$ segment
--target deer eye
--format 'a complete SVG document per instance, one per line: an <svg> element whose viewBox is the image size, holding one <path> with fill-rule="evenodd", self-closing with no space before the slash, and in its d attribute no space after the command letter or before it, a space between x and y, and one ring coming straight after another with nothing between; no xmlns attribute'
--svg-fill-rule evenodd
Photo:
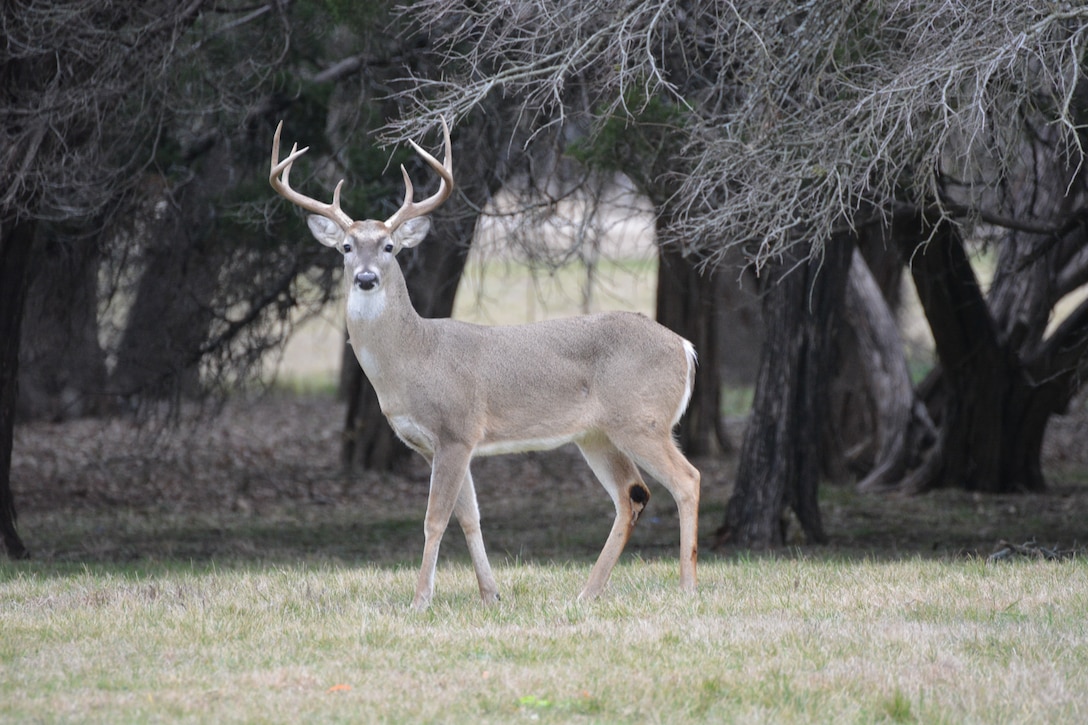
<svg viewBox="0 0 1088 725"><path fill-rule="evenodd" d="M384 246L384 251L387 253L392 253L394 249L394 245L390 242Z"/></svg>
<svg viewBox="0 0 1088 725"><path fill-rule="evenodd" d="M352 248L350 243L345 243L342 245L342 249L345 254L351 252Z"/></svg>

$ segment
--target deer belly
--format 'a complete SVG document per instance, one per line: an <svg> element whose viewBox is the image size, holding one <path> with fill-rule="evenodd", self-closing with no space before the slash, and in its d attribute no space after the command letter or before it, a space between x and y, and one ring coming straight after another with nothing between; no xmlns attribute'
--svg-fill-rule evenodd
<svg viewBox="0 0 1088 725"><path fill-rule="evenodd" d="M561 435L559 436L506 440L485 441L480 443L474 450L474 454L484 456L496 455L553 449L576 440L578 435Z"/></svg>

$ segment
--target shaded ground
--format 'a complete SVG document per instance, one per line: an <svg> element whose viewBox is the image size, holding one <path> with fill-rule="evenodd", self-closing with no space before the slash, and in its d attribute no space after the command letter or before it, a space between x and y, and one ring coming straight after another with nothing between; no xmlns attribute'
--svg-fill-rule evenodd
<svg viewBox="0 0 1088 725"><path fill-rule="evenodd" d="M270 396L257 401L232 401L218 417L194 418L169 431L119 420L29 424L17 427L12 474L21 533L35 558L57 561L204 560L258 560L337 559L415 565L421 552L428 471L417 459L396 474L345 474L338 463L343 406L332 398ZM1051 490L1047 494L990 497L949 490L914 498L860 496L847 486L824 486L820 501L832 544L809 552L873 556L990 554L1000 540L1081 549L1088 536L1088 415L1055 419L1047 436L1046 459ZM611 503L573 448L553 452L479 460L473 465L486 541L494 559L591 560L601 548L611 523ZM645 558L674 556L679 537L675 508L664 489L653 484L653 498L627 550ZM701 530L704 557L722 519L732 483L733 461L695 460L703 475ZM453 523L442 548L444 557L465 557L461 534Z"/></svg>

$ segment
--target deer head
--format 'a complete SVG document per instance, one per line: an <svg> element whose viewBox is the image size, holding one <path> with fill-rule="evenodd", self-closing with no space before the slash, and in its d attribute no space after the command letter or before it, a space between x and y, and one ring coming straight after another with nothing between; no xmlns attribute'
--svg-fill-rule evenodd
<svg viewBox="0 0 1088 725"><path fill-rule="evenodd" d="M408 141L415 150L440 176L441 182L436 194L420 202L413 201L414 187L405 166L401 166L405 187L404 201L398 211L385 221L373 220L355 221L341 209L340 194L344 179L335 186L331 204L318 201L291 189L289 176L293 163L307 151L309 147L299 149L296 143L287 157L279 161L279 148L283 121L277 127L273 141L269 179L271 185L285 199L312 213L307 219L311 233L323 245L339 250L344 255L345 279L352 289L365 293L380 293L389 275L401 275L394 256L402 249L414 247L424 239L430 228L429 214L440 206L453 191L452 152L448 126L443 118L442 123L445 150L444 161L440 162L413 141Z"/></svg>

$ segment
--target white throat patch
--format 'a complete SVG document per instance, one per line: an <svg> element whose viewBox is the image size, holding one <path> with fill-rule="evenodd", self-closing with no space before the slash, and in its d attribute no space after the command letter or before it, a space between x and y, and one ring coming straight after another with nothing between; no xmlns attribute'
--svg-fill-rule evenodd
<svg viewBox="0 0 1088 725"><path fill-rule="evenodd" d="M347 316L348 320L367 321L373 321L382 315L386 306L386 292L384 286L373 292L368 292L361 290L353 285L350 289L346 307Z"/></svg>

